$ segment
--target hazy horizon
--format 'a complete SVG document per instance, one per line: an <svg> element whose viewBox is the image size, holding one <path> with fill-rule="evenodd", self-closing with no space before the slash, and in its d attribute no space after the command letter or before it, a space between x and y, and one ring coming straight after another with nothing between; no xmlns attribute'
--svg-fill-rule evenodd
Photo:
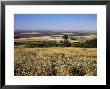
<svg viewBox="0 0 110 89"><path fill-rule="evenodd" d="M20 31L65 31L69 32L69 31L71 32L76 31L80 31L84 32L82 31L92 32L90 31L96 32L97 30L97 15L95 14L15 14L14 17L14 28L15 32Z"/></svg>

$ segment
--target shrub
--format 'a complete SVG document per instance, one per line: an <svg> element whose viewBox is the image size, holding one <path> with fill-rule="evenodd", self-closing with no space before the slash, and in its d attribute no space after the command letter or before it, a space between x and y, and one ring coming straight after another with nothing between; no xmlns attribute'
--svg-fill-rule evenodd
<svg viewBox="0 0 110 89"><path fill-rule="evenodd" d="M80 45L81 47L90 48L96 48L97 46L97 39L91 39L93 40L88 40L81 44Z"/></svg>
<svg viewBox="0 0 110 89"><path fill-rule="evenodd" d="M14 45L17 46L25 45L27 43L23 42L14 42Z"/></svg>
<svg viewBox="0 0 110 89"><path fill-rule="evenodd" d="M14 42L15 46L27 45L25 46L32 48L38 47L42 48L47 47L77 47L90 48L96 48L97 46L97 39L91 39L93 40L88 40L84 42L72 43L71 43L67 40L62 41L58 42L54 41L35 41L21 42Z"/></svg>

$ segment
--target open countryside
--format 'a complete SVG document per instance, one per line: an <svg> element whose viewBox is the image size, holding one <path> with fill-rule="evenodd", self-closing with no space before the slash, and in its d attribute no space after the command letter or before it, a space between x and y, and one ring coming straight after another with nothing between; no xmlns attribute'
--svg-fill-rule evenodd
<svg viewBox="0 0 110 89"><path fill-rule="evenodd" d="M88 29L82 30L66 30L62 29L55 27L58 29L54 30L51 28L48 30L37 30L39 29L33 30L15 30L14 35L14 75L17 76L97 76L97 32L93 30L86 30ZM17 16L21 18L23 16L17 15ZM59 18L58 17L59 15L58 16L54 15L55 17ZM53 16L53 15L49 15L49 16ZM66 15L62 15L60 16L64 16ZM18 29L16 25L16 29ZM43 17L42 14L41 17ZM17 22L16 21L15 26ZM45 22L44 26L46 24ZM69 26L68 29L70 29Z"/></svg>

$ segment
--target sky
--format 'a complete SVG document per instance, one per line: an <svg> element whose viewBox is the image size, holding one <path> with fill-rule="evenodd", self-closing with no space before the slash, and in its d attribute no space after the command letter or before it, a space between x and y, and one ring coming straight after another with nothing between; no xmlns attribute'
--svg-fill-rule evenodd
<svg viewBox="0 0 110 89"><path fill-rule="evenodd" d="M25 30L32 31L37 31L41 30L42 31L46 30L55 31L55 30L58 31L58 30L63 31L96 31L97 29L97 15L95 14L15 14L14 17L14 30L17 31L23 31L21 30L27 31Z"/></svg>

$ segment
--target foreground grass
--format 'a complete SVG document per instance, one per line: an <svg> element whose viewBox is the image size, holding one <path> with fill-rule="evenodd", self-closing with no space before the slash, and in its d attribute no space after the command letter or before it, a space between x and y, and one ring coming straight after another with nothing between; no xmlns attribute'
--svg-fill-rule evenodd
<svg viewBox="0 0 110 89"><path fill-rule="evenodd" d="M23 48L17 47L19 48L15 48L14 61L14 75L17 76L96 76L97 74L97 59L96 48L76 48L70 47L66 48L57 48L59 47L53 48Z"/></svg>

